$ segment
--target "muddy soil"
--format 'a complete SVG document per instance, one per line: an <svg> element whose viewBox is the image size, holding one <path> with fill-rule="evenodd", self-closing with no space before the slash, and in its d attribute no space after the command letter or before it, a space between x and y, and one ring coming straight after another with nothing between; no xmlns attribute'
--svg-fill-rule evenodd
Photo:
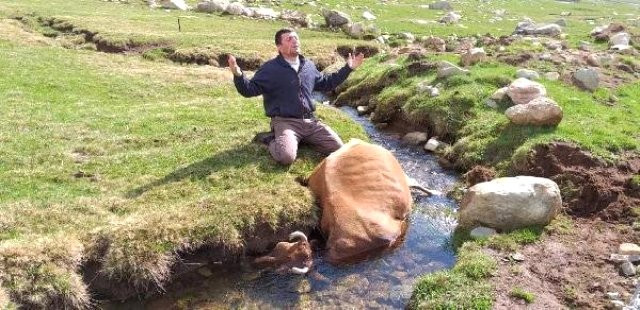
<svg viewBox="0 0 640 310"><path fill-rule="evenodd" d="M523 247L518 252L524 255L524 261L518 262L509 258L512 253L498 252L488 248L487 252L494 257L499 264L498 271L492 279L496 290L494 309L561 309L565 308L590 309L607 309L612 305L606 294L610 291L619 293L623 302L628 303L634 289L634 279L621 276L616 265L608 260L611 253L615 253L620 243L640 241L640 233L631 229L625 225L608 223L599 219L576 218L572 227L550 233L544 236L541 242ZM519 288L535 295L534 303L529 304L510 295L514 288Z"/></svg>
<svg viewBox="0 0 640 310"><path fill-rule="evenodd" d="M637 220L638 215L634 209L640 207L640 192L633 185L632 178L640 173L640 159L637 155L620 161L616 164L606 163L581 150L576 146L566 143L553 143L536 147L533 153L525 163L519 163L516 168L522 174L544 177L554 180L561 188L563 195L563 204L568 214L578 217L599 218L611 223L621 223L630 224Z"/></svg>

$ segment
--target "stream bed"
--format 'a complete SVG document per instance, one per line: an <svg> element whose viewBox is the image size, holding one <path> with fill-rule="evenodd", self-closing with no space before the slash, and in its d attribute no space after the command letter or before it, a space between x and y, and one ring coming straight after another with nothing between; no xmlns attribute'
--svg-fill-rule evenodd
<svg viewBox="0 0 640 310"><path fill-rule="evenodd" d="M324 260L322 251L314 253L314 264L309 274L303 276L255 270L246 264L232 266L212 265L198 271L199 279L171 285L164 294L151 299L108 304L107 309L188 309L247 308L251 309L294 308L306 309L319 308L371 308L404 309L409 301L416 280L421 275L452 267L456 260L450 242L456 223L455 216L456 202L444 196L428 197L414 191L413 195L415 203L404 243L395 249L369 261L343 266L333 266ZM383 146L393 152L409 176L415 179L423 186L445 192L451 189L458 178L457 174L439 167L436 156L428 154L420 148L408 146L402 143L398 135L379 131L365 116L359 116L353 108L342 108L342 110L363 126L373 142Z"/></svg>

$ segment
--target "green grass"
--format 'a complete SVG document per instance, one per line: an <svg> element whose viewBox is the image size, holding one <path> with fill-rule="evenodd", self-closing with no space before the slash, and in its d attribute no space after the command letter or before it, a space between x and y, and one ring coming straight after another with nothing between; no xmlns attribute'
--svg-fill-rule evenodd
<svg viewBox="0 0 640 310"><path fill-rule="evenodd" d="M178 253L195 249L206 244L223 244L233 253L257 225L302 227L314 225L316 220L310 193L294 181L296 176L308 174L321 158L315 153L305 149L293 166L286 168L276 164L265 149L250 142L256 132L267 130L269 126L259 99L244 99L235 92L228 72L210 67L180 66L133 57L63 49L55 46L26 45L31 34L15 31L12 43L0 35L0 99L4 112L0 117L0 254L0 283L22 305L41 307L80 307L89 303L89 291L79 272L82 262L101 261L100 272L108 278L142 288L163 285L170 277L170 269ZM346 140L352 137L367 139L363 130L338 111L321 106L318 114Z"/></svg>
<svg viewBox="0 0 640 310"><path fill-rule="evenodd" d="M493 166L501 173L506 172L527 156L535 145L558 141L572 142L600 157L609 160L615 160L624 152L640 150L640 138L637 131L637 120L640 116L640 83L636 82L611 90L603 89L594 95L558 81L540 81L547 89L549 97L553 99L564 109L564 120L556 127L519 126L511 124L504 114L508 104L502 102L497 110L488 107L483 103L494 91L515 79L515 67L495 62L486 62L471 67L471 75L457 76L442 80L436 79L435 70L428 70L411 79L407 72L409 62L402 58L393 61L384 56L378 56L347 80L348 88L338 97L337 101L355 104L368 104L375 107L375 118L380 121L397 118L401 110L411 122L425 127L430 133L453 144L447 156L453 159L459 168L468 169L478 164ZM441 94L436 98L417 92L415 87L418 82L440 85ZM602 93L615 95L619 100L613 107L602 103ZM437 57L428 57L432 61L438 61ZM388 79L392 74L400 77Z"/></svg>
<svg viewBox="0 0 640 310"><path fill-rule="evenodd" d="M516 287L510 292L510 296L514 298L520 299L524 301L528 304L534 303L535 299L535 295L518 287Z"/></svg>
<svg viewBox="0 0 640 310"><path fill-rule="evenodd" d="M497 263L490 257L483 253L481 249L476 245L469 243L460 248L456 265L452 270L435 272L424 276L419 279L416 285L409 305L409 309L491 309L493 298L492 293L493 289L488 280L497 267Z"/></svg>

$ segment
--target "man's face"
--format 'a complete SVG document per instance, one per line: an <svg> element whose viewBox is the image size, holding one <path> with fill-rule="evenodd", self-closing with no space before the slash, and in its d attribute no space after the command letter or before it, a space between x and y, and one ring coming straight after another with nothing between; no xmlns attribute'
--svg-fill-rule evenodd
<svg viewBox="0 0 640 310"><path fill-rule="evenodd" d="M288 32L290 33L285 33L281 35L281 41L280 45L277 45L278 51L285 56L297 56L300 52L300 47L301 45L300 40L296 32Z"/></svg>

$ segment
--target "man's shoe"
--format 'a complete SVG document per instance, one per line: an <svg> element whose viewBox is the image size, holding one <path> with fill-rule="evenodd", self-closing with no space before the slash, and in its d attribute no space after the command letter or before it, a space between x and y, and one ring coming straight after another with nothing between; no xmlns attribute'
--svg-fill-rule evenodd
<svg viewBox="0 0 640 310"><path fill-rule="evenodd" d="M275 135L273 131L269 131L271 132L261 132L257 134L256 135L253 139L252 141L255 143L261 144L267 146L275 139Z"/></svg>

